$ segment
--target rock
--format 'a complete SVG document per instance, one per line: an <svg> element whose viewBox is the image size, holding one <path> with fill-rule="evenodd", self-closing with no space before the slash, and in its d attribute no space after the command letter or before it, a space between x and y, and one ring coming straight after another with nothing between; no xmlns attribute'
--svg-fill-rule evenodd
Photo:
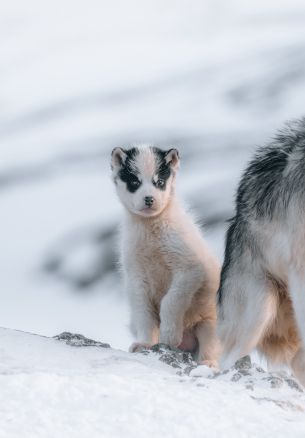
<svg viewBox="0 0 305 438"><path fill-rule="evenodd" d="M292 378L286 378L285 381L288 385L291 388L296 390L300 392L304 392L301 386Z"/></svg>
<svg viewBox="0 0 305 438"><path fill-rule="evenodd" d="M263 380L267 380L270 384L271 388L278 388L282 387L284 382L282 378L274 376L270 376L268 377Z"/></svg>
<svg viewBox="0 0 305 438"><path fill-rule="evenodd" d="M87 338L84 336L80 334L75 334L68 332L64 332L60 334L55 336L54 335L54 339L61 341L65 341L66 344L75 347L93 347L110 348L110 344L104 343Z"/></svg>
<svg viewBox="0 0 305 438"><path fill-rule="evenodd" d="M232 376L231 381L235 382L239 381L242 377L242 376L241 374L237 372L238 373L236 373Z"/></svg>
<svg viewBox="0 0 305 438"><path fill-rule="evenodd" d="M239 373L243 376L250 376L251 374L248 369L239 369Z"/></svg>
<svg viewBox="0 0 305 438"><path fill-rule="evenodd" d="M240 371L243 370L250 370L252 366L251 360L250 356L246 356L240 359L235 363L234 368Z"/></svg>
<svg viewBox="0 0 305 438"><path fill-rule="evenodd" d="M189 374L196 366L196 364L193 359L191 353L186 352L179 350L181 349L173 348L165 344L155 344L151 348L143 350L142 354L148 354L151 352L159 354L159 360L175 368L179 369L183 369L185 374Z"/></svg>

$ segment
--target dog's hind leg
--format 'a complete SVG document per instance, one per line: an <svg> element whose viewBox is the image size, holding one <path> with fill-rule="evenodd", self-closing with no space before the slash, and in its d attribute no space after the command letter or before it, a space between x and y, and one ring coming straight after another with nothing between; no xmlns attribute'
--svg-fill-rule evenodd
<svg viewBox="0 0 305 438"><path fill-rule="evenodd" d="M293 304L293 307L297 324L303 344L305 346L305 272L301 272L300 273L301 269L291 269L289 275L288 288L289 286L289 294Z"/></svg>
<svg viewBox="0 0 305 438"><path fill-rule="evenodd" d="M218 304L218 333L223 349L220 364L221 369L226 369L233 365L240 358L250 353L255 348L274 319L277 311L277 296L270 284L266 275L262 271L257 272L253 265L251 269L241 272L229 273L228 277L222 282L221 289L221 300Z"/></svg>
<svg viewBox="0 0 305 438"><path fill-rule="evenodd" d="M305 351L303 347L301 347L296 354L291 362L291 367L293 372L295 376L300 382L304 387L305 385Z"/></svg>
<svg viewBox="0 0 305 438"><path fill-rule="evenodd" d="M207 319L199 323L196 327L196 334L198 341L199 346L198 357L198 363L211 367L216 368L218 367L218 361L220 349L219 342L217 338L216 331L216 321Z"/></svg>
<svg viewBox="0 0 305 438"><path fill-rule="evenodd" d="M291 366L296 376L301 383L305 386L305 275L304 271L300 268L301 269L291 269L289 276L289 294L292 301L296 321L302 343L302 346L297 353L291 362Z"/></svg>

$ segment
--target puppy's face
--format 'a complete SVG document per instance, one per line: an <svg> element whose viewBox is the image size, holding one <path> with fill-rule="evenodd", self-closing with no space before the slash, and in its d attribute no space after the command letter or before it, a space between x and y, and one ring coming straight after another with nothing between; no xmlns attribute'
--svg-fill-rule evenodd
<svg viewBox="0 0 305 438"><path fill-rule="evenodd" d="M134 147L130 149L115 148L112 153L111 166L113 179L115 183L118 195L122 203L131 213L145 217L151 217L156 216L162 212L168 203L174 188L175 182L175 175L179 165L179 155L177 149L172 149L165 151L155 147L149 146L143 147Z"/></svg>

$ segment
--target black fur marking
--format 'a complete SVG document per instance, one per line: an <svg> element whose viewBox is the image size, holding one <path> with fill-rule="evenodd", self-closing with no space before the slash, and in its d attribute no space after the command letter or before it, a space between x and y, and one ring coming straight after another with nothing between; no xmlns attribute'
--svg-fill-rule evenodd
<svg viewBox="0 0 305 438"><path fill-rule="evenodd" d="M264 147L260 148L246 170L240 182L236 199L236 205L237 213L246 214L250 212L255 213L256 218L266 217L272 219L278 212L282 213L287 211L292 196L299 192L305 193L305 118L287 124L286 128L279 132L271 143ZM294 172L288 171L288 166L292 158L294 166Z"/></svg>
<svg viewBox="0 0 305 438"><path fill-rule="evenodd" d="M223 296L222 289L222 285L227 274L227 272L231 263L232 249L233 251L234 241L234 234L236 227L235 218L234 218L230 220L231 223L227 231L226 236L226 244L224 262L222 267L221 274L220 286L217 293L217 297L218 305L221 305Z"/></svg>
<svg viewBox="0 0 305 438"><path fill-rule="evenodd" d="M251 208L255 208L257 218L266 215L271 218L281 195L283 182L283 173L286 168L289 156L292 150L291 146L280 151L272 145L265 148L260 149L254 160L251 161L241 181L237 195L237 210L240 211L246 206L247 209L250 205L247 199L249 190L254 194L254 190L256 194L251 203Z"/></svg>
<svg viewBox="0 0 305 438"><path fill-rule="evenodd" d="M159 189L163 191L167 190L166 189L166 184L172 172L170 165L170 163L166 163L166 157L169 151L164 151L156 147L153 147L153 152L156 158L156 174L158 178L157 182L156 183L153 179L152 183Z"/></svg>
<svg viewBox="0 0 305 438"><path fill-rule="evenodd" d="M127 156L127 157L120 170L118 173L118 177L124 182L126 183L127 189L130 193L135 193L142 184L138 177L139 173L132 164L135 162L135 157L139 154L139 150L136 148L132 148L128 150L124 150Z"/></svg>

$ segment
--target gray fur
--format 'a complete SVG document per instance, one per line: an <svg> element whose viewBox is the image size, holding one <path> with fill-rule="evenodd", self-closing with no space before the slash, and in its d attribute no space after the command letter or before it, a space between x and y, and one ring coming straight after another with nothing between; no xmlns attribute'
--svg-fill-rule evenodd
<svg viewBox="0 0 305 438"><path fill-rule="evenodd" d="M225 258L221 274L221 282L218 294L219 335L223 344L222 366L227 366L257 347L265 355L270 362L283 362L291 366L299 379L305 384L305 356L304 352L305 338L305 119L289 123L266 147L260 148L242 176L236 199L236 213L227 232Z"/></svg>

